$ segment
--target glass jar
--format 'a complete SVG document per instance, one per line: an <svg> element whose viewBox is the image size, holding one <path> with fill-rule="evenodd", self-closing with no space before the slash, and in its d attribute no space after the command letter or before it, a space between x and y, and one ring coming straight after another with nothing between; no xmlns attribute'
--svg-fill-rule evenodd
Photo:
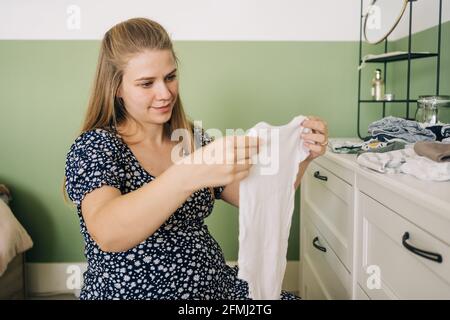
<svg viewBox="0 0 450 320"><path fill-rule="evenodd" d="M417 122L424 123L428 125L434 125L439 122L438 115L439 108L446 107L450 106L450 96L433 96L427 95L429 96L419 96L419 99L417 101L417 109L415 115L415 119Z"/></svg>

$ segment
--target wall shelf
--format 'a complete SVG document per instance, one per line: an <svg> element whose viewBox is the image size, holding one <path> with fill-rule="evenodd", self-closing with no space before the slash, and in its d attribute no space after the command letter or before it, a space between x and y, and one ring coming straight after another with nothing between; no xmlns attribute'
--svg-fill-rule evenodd
<svg viewBox="0 0 450 320"><path fill-rule="evenodd" d="M365 60L365 63L379 63L390 62L401 61L426 58L434 57L438 57L438 53L416 53L412 52L409 57L408 53L407 52L405 53L401 53L384 57L378 57L370 58Z"/></svg>
<svg viewBox="0 0 450 320"><path fill-rule="evenodd" d="M357 133L359 138L364 139L360 132L361 112L361 106L366 104L373 105L382 105L382 117L386 117L386 104L393 103L398 104L405 103L405 119L410 119L410 103L417 103L417 99L411 99L411 61L426 58L436 58L436 85L435 94L439 95L440 66L441 48L442 3L442 0L434 0L439 2L438 30L437 41L437 52L412 52L412 29L413 3L420 0L408 0L409 12L408 52L388 52L388 41L387 36L384 42L384 54L369 56L364 60L362 55L363 33L364 16L363 12L364 0L361 0L360 23L359 59L360 66L364 63L383 63L384 82L386 86L386 76L387 66L389 62L403 61L407 61L406 90L406 95L405 99L387 100L370 100L361 98L361 86L362 68L358 69L358 89L357 112Z"/></svg>
<svg viewBox="0 0 450 320"><path fill-rule="evenodd" d="M408 100L402 99L404 100L360 100L361 103L405 103L409 102L410 103L414 103L418 101L416 100Z"/></svg>

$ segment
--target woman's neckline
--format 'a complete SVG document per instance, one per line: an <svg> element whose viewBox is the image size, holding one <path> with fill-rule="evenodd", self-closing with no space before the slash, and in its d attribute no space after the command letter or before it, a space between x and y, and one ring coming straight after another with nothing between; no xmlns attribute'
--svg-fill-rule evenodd
<svg viewBox="0 0 450 320"><path fill-rule="evenodd" d="M138 168L153 180L154 179L157 177L153 175L144 168L137 158L134 153L122 137L118 132L115 126L111 126L112 132L119 141L125 148L127 152L128 152Z"/></svg>

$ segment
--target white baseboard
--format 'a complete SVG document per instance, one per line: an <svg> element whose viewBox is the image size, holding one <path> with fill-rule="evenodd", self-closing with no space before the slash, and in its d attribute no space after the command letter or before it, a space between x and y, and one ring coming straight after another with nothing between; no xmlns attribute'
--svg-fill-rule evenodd
<svg viewBox="0 0 450 320"><path fill-rule="evenodd" d="M65 294L73 294L78 297L82 284L82 276L87 267L87 263L26 263L26 269L27 289L29 297L35 297L56 295ZM288 261L282 287L285 291L298 292L299 261ZM228 261L227 264L232 266L238 263L234 261Z"/></svg>
<svg viewBox="0 0 450 320"><path fill-rule="evenodd" d="M79 262L72 263L26 263L26 277L28 296L33 297L67 294L74 294L78 297L82 284L82 276L87 268L87 263Z"/></svg>

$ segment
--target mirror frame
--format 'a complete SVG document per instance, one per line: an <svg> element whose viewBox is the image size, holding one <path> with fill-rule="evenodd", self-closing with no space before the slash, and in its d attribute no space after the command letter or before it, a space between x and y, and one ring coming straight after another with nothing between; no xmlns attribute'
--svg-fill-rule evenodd
<svg viewBox="0 0 450 320"><path fill-rule="evenodd" d="M367 19L369 15L369 8L375 4L376 4L377 0L372 0L372 1L368 7L367 13L364 14L364 23L363 27L364 37L368 44L377 44L385 40L392 32L398 24L403 16L407 6L410 0L403 0L403 5L401 10L393 25L384 36L382 36L380 40L374 41L372 41L368 40L366 31L367 29Z"/></svg>

